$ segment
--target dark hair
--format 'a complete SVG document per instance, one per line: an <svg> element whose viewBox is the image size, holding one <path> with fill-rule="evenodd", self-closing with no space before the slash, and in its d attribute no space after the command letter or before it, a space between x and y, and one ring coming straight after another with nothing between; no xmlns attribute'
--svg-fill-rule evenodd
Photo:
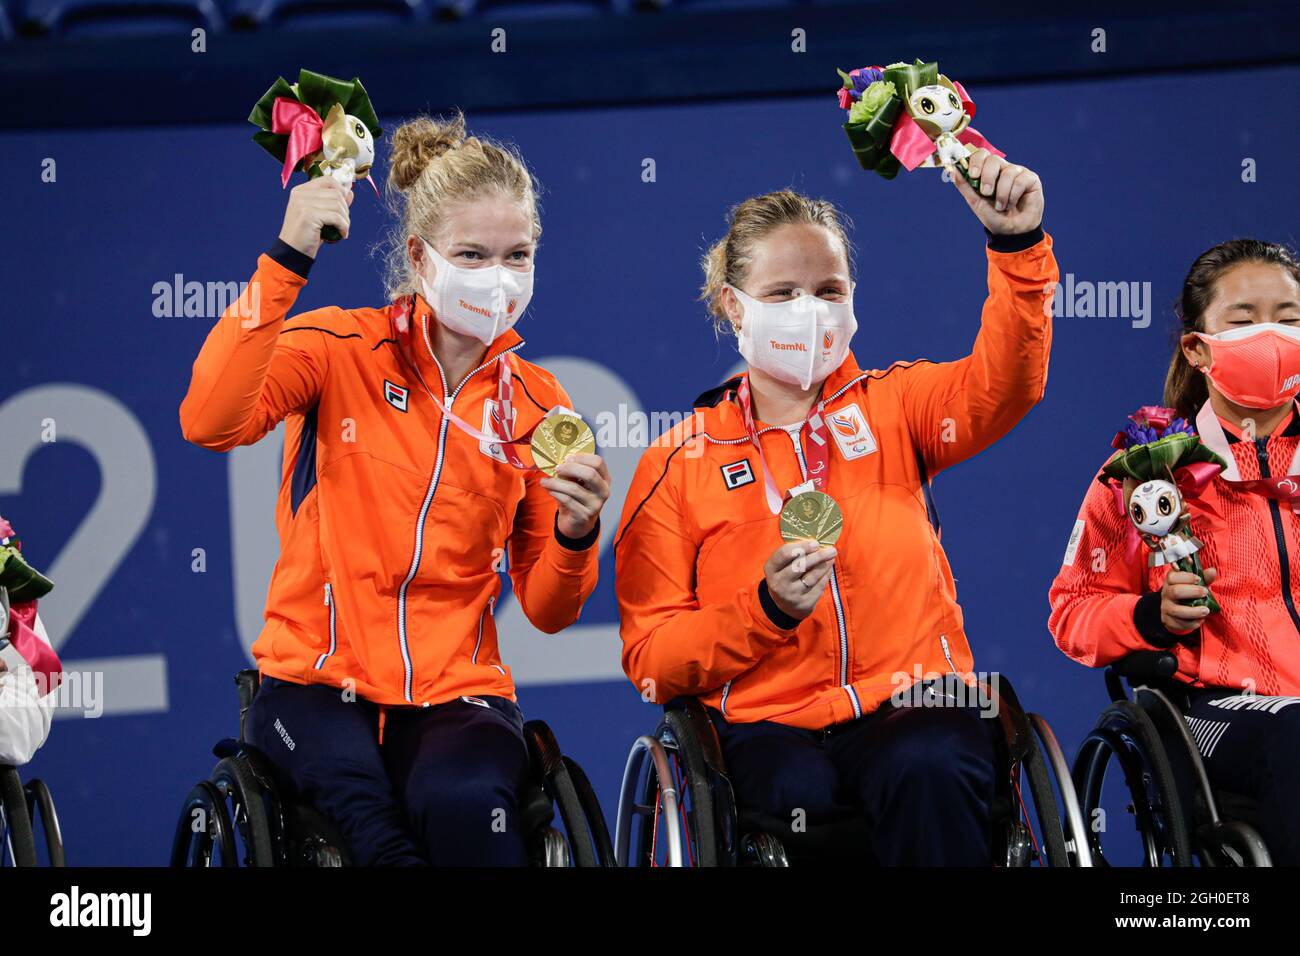
<svg viewBox="0 0 1300 956"><path fill-rule="evenodd" d="M1214 246L1196 258L1187 275L1175 309L1180 325L1165 384L1164 404L1175 409L1181 417L1191 421L1209 396L1204 376L1188 362L1181 348L1181 337L1189 332L1204 331L1204 313L1212 301L1217 281L1229 270L1238 265L1255 262L1275 265L1288 271L1295 281L1300 285L1300 263L1293 252L1284 245L1252 239L1234 239Z"/></svg>

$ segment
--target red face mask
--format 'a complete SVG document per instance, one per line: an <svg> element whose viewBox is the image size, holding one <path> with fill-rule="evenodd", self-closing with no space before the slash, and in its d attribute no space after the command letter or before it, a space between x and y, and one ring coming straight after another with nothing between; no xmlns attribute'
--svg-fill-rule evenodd
<svg viewBox="0 0 1300 956"><path fill-rule="evenodd" d="M1300 392L1300 328L1276 323L1256 323L1212 335L1195 333L1209 347L1211 364L1200 368L1218 390L1230 401L1249 408L1264 409L1276 408L1295 398Z"/></svg>

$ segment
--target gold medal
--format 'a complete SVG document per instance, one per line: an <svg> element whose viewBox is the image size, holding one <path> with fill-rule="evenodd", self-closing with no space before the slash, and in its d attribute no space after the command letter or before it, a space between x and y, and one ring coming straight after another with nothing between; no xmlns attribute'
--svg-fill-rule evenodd
<svg viewBox="0 0 1300 956"><path fill-rule="evenodd" d="M534 461L538 468L553 478L557 467L570 456L577 453L594 453L596 448L594 435L588 425L579 416L568 414L557 414L544 419L535 429L531 438L531 445Z"/></svg>
<svg viewBox="0 0 1300 956"><path fill-rule="evenodd" d="M843 520L841 508L829 495L814 490L793 496L783 507L780 516L780 530L782 538L786 541L814 540L824 547L832 545L839 539L842 530Z"/></svg>

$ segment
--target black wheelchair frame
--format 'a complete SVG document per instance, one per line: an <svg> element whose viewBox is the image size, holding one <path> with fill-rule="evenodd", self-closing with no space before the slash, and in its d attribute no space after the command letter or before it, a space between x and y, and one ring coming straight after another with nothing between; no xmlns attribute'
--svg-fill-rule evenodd
<svg viewBox="0 0 1300 956"><path fill-rule="evenodd" d="M625 768L616 823L615 852L620 865L660 866L659 831L664 829L663 865L786 867L791 862L828 860L846 855L846 846L865 854L870 844L867 824L859 813L810 825L798 833L789 822L738 808L724 764L719 738L705 706L697 698L681 697L669 702L655 732L635 740ZM1067 763L1046 720L1022 709L1010 683L1000 676L995 687L984 685L984 690L997 695L999 732L996 736L999 763L1007 772L1000 774L994 802L994 860L1005 866L1026 866L1038 862L1053 866L1091 866L1091 855ZM1023 774L1028 783L1041 838L1036 836L1019 786Z"/></svg>
<svg viewBox="0 0 1300 956"><path fill-rule="evenodd" d="M1173 679L1178 663L1171 651L1138 651L1105 668L1105 683L1112 702L1103 712L1076 755L1072 773L1083 813L1090 826L1086 835L1098 865L1108 865L1101 842L1105 818L1101 795L1112 759L1119 765L1131 802L1128 806L1143 844L1144 866L1191 866L1195 860L1204 866L1272 866L1271 857L1254 824L1255 804L1251 798L1212 787L1196 744L1182 713L1186 708L1185 690Z"/></svg>
<svg viewBox="0 0 1300 956"><path fill-rule="evenodd" d="M235 676L240 702L240 739L223 739L212 749L219 760L209 778L198 782L187 795L174 835L170 864L175 867L244 866L350 866L353 859L337 826L322 813L296 797L291 784L260 751L244 741L245 720L261 681L257 670L244 670ZM529 835L529 847L535 866L614 866L613 848L596 795L580 766L562 753L552 732L541 720L531 720L524 724L524 736L530 759L530 778L520 799L520 824ZM554 826L557 811L564 833Z"/></svg>
<svg viewBox="0 0 1300 956"><path fill-rule="evenodd" d="M48 865L54 867L66 867L66 856L60 825L52 796L47 785L41 779L34 779L24 785L18 770L10 765L0 765L0 830L4 836L4 852L13 865L19 867L35 867L40 865L37 840L37 823L41 832Z"/></svg>

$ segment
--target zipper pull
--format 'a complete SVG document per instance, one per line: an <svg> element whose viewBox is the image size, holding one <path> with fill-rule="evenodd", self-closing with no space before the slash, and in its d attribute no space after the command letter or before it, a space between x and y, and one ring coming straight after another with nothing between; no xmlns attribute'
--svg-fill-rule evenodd
<svg viewBox="0 0 1300 956"><path fill-rule="evenodd" d="M951 672L955 675L957 674L954 663L952 659L950 647L945 635L940 635L940 641L944 655Z"/></svg>
<svg viewBox="0 0 1300 956"><path fill-rule="evenodd" d="M324 588L324 605L328 607L331 603L331 586L329 583L325 583Z"/></svg>

